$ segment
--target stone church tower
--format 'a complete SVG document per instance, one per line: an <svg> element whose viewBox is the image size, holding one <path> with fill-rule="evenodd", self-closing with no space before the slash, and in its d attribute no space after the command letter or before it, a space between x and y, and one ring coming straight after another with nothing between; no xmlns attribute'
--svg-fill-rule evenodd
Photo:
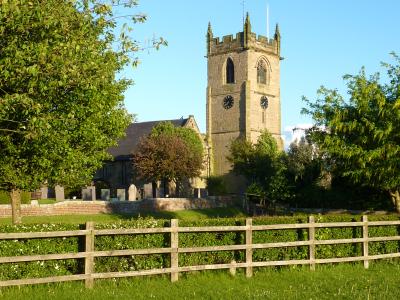
<svg viewBox="0 0 400 300"><path fill-rule="evenodd" d="M282 150L281 127L280 78L280 33L277 25L274 38L269 40L263 36L258 36L251 31L250 19L247 15L242 32L237 33L235 38L231 35L225 36L221 40L213 37L211 25L208 26L207 41L208 76L207 97L207 137L211 152L212 175L228 175L231 169L231 165L226 158L229 153L229 147L232 141L239 137L245 137L248 141L256 142L262 130L267 129L276 139Z"/></svg>

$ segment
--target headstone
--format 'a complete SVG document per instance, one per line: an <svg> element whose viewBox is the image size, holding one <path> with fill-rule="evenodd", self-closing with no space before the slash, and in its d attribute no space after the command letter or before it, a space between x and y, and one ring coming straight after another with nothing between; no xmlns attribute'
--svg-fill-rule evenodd
<svg viewBox="0 0 400 300"><path fill-rule="evenodd" d="M96 201L96 190L95 186L88 186L87 188L91 190L92 192L91 191L91 196L92 196L90 200L95 201Z"/></svg>
<svg viewBox="0 0 400 300"><path fill-rule="evenodd" d="M65 200L64 191L64 187L62 186L56 185L55 188L55 195L56 201L63 201Z"/></svg>
<svg viewBox="0 0 400 300"><path fill-rule="evenodd" d="M126 200L125 193L125 189L117 189L117 197L118 201L124 201Z"/></svg>
<svg viewBox="0 0 400 300"><path fill-rule="evenodd" d="M89 201L95 201L96 199L95 186L87 186L86 188L82 189L82 200Z"/></svg>
<svg viewBox="0 0 400 300"><path fill-rule="evenodd" d="M48 197L48 188L47 186L43 186L40 188L41 194L41 199L47 199Z"/></svg>
<svg viewBox="0 0 400 300"><path fill-rule="evenodd" d="M101 200L106 201L110 201L110 189L101 189Z"/></svg>
<svg viewBox="0 0 400 300"><path fill-rule="evenodd" d="M135 201L137 196L137 189L135 185L133 184L132 183L129 187L128 192L128 200L131 201Z"/></svg>
<svg viewBox="0 0 400 300"><path fill-rule="evenodd" d="M92 189L87 188L83 188L85 189L82 189L82 200L89 201L93 200L92 199Z"/></svg>

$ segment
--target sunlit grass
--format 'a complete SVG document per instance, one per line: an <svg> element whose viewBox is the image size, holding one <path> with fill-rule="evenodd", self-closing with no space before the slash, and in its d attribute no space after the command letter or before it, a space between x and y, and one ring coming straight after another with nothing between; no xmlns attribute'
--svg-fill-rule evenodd
<svg viewBox="0 0 400 300"><path fill-rule="evenodd" d="M55 223L82 224L88 221L93 221L98 223L119 221L120 220L127 220L141 216L142 217L146 217L150 216L155 218L170 219L175 218L183 220L194 220L207 218L230 217L244 217L245 215L241 210L234 208L215 208L213 209L191 210L176 211L172 212L166 211L162 212L138 214L132 215L110 214L77 215L49 216L31 216L23 217L21 221L25 224L40 223ZM0 225L8 225L12 224L11 218L0 218Z"/></svg>
<svg viewBox="0 0 400 300"><path fill-rule="evenodd" d="M364 270L361 264L353 265L319 266L314 273L305 267L292 268L286 267L279 269L272 268L257 270L252 278L246 278L241 271L234 277L223 271L214 271L185 274L181 276L179 282L171 283L168 276L132 278L126 279L95 281L95 287L91 290L85 289L83 282L76 282L4 288L0 289L0 299L7 299L145 299L397 299L400 294L400 268L399 264L378 263L372 265L369 270Z"/></svg>

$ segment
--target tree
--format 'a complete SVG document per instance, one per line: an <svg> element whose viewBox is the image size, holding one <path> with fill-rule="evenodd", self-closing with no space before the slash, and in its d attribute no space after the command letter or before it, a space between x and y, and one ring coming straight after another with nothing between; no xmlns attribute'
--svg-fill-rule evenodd
<svg viewBox="0 0 400 300"><path fill-rule="evenodd" d="M230 147L230 154L227 158L233 165L233 172L238 175L242 175L247 178L251 182L260 182L268 181L275 174L275 164L279 155L279 153L276 141L268 131L264 131L260 136L256 144L254 144L244 138L240 138L233 141Z"/></svg>
<svg viewBox="0 0 400 300"><path fill-rule="evenodd" d="M322 160L315 146L310 143L306 138L302 137L299 142L294 142L290 144L287 154L286 158L286 162L288 173L292 180L298 187L302 187L313 184L316 180L320 177L322 169Z"/></svg>
<svg viewBox="0 0 400 300"><path fill-rule="evenodd" d="M319 97L314 103L306 99L307 107L302 112L312 116L315 124L311 133L311 138L325 154L329 156L343 176L347 177L355 183L366 186L374 187L387 192L390 196L397 211L400 212L400 68L400 58L393 53L397 65L383 64L386 69L388 82L381 82L379 73L368 77L363 68L359 74L354 76L346 75L349 98L347 100L339 94L337 90L332 90L321 87L318 92Z"/></svg>
<svg viewBox="0 0 400 300"><path fill-rule="evenodd" d="M145 181L154 183L158 181L164 181L164 185L172 181L178 184L183 180L199 176L203 165L203 150L201 141L199 136L196 132L189 128L175 127L171 122L163 122L154 127L151 133L148 137L142 139L134 152L133 159L134 168L140 177Z"/></svg>
<svg viewBox="0 0 400 300"><path fill-rule="evenodd" d="M284 163L285 154L278 150L277 142L268 131L263 131L255 145L249 141L241 138L233 141L230 147L230 154L227 159L233 164L233 172L238 175L243 175L250 183L249 187L253 190L262 188L266 197L271 201L283 201L291 197L290 189L286 177L286 167Z"/></svg>
<svg viewBox="0 0 400 300"><path fill-rule="evenodd" d="M136 65L137 59L131 56L140 48L129 35L129 28L125 26L119 37L114 31L118 17L114 13L115 8L123 6L127 9L132 9L137 5L136 1L104 1L92 0L70 1L10 0L1 2L0 14L0 188L11 193L14 222L19 223L20 190L32 191L45 183L75 186L87 184L96 170L101 167L103 161L110 158L105 149L115 145L117 140L123 136L125 129L131 120L123 105L123 93L130 84L130 80L117 78L116 74L129 64ZM130 19L141 22L145 21L145 16L132 14Z"/></svg>

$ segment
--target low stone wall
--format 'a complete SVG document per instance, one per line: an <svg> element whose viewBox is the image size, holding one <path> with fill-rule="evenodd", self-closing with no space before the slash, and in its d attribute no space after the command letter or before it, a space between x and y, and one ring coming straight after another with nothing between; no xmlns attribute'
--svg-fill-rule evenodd
<svg viewBox="0 0 400 300"><path fill-rule="evenodd" d="M33 205L21 205L22 216L55 215L88 214L112 213L129 214L144 212L169 211L173 211L189 209L198 209L224 207L232 205L233 201L231 197L211 197L207 198L196 199L184 198L155 198L138 201L124 201L116 202L94 201L64 201L53 204ZM7 217L11 216L11 205L0 205L0 217Z"/></svg>

